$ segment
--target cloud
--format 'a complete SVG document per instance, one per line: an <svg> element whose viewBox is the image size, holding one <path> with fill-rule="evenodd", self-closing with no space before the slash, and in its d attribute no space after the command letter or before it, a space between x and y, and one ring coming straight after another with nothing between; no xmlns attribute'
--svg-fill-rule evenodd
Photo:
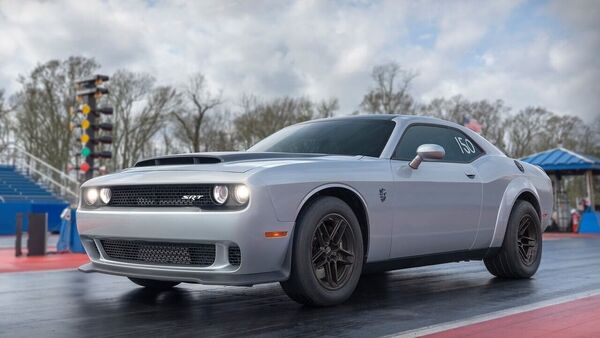
<svg viewBox="0 0 600 338"><path fill-rule="evenodd" d="M524 2L504 1L490 2L468 1L442 2L357 1L353 2L319 1L205 1L201 2L161 1L74 0L49 2L17 1L0 1L0 86L10 93L18 90L17 75L27 73L37 64L53 58L65 58L71 55L83 55L96 58L106 74L121 68L147 72L155 76L160 84L180 84L193 72L202 71L216 91L222 89L225 96L234 103L241 94L250 93L269 98L284 95L308 95L318 99L334 96L340 99L342 114L356 110L370 83L370 71L374 65L394 60L420 74L414 82L413 93L420 100L460 94L477 99L503 99L516 110L531 104L545 106L558 113L571 113L588 119L598 114L599 99L597 82L600 66L595 51L600 50L598 2Z"/></svg>

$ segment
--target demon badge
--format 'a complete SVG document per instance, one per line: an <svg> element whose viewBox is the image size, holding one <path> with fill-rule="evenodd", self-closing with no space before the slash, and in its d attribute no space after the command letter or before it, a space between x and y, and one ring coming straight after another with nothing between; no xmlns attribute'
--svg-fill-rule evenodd
<svg viewBox="0 0 600 338"><path fill-rule="evenodd" d="M386 189L382 188L380 188L379 191L379 195L381 202L384 202L386 199L387 192Z"/></svg>

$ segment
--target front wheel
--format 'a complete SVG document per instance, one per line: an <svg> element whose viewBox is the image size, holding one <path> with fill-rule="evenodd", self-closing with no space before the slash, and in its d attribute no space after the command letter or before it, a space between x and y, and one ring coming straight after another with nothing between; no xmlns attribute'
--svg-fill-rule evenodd
<svg viewBox="0 0 600 338"><path fill-rule="evenodd" d="M529 278L535 274L541 261L542 249L542 234L540 220L536 210L529 202L519 200L512 210L502 246L500 250L495 256L484 259L485 265L489 272L498 277L517 279Z"/></svg>
<svg viewBox="0 0 600 338"><path fill-rule="evenodd" d="M326 306L340 304L349 298L356 287L362 271L363 259L363 244L362 235L358 220L351 208L340 199L333 197L322 197L312 203L302 215L296 225L293 242L292 265L290 277L287 281L281 282L281 286L291 299L303 304L313 306Z"/></svg>
<svg viewBox="0 0 600 338"><path fill-rule="evenodd" d="M154 290L166 290L170 289L179 284L181 282L166 281L147 279L128 277L132 282L143 287Z"/></svg>

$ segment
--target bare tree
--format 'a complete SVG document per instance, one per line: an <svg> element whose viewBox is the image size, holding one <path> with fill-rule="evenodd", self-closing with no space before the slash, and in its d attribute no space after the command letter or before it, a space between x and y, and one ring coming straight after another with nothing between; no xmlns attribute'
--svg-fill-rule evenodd
<svg viewBox="0 0 600 338"><path fill-rule="evenodd" d="M586 154L592 155L596 157L600 157L600 116L597 116L592 122L588 124L584 123L581 134L580 138L580 142L579 146L581 151Z"/></svg>
<svg viewBox="0 0 600 338"><path fill-rule="evenodd" d="M175 143L172 137L172 131L167 128L164 128L161 133L160 138L161 136L162 141L161 145L162 147L158 149L162 154L169 154L176 153L180 152L178 147Z"/></svg>
<svg viewBox="0 0 600 338"><path fill-rule="evenodd" d="M134 123L138 128L134 128L130 138L130 160L134 161L151 154L154 155L157 147L155 137L160 130L163 129L170 113L174 111L178 105L178 99L177 92L173 87L167 86L154 87L148 98L146 104L135 117Z"/></svg>
<svg viewBox="0 0 600 338"><path fill-rule="evenodd" d="M183 142L187 144L190 150L198 153L201 149L201 142L202 138L201 131L202 125L206 114L210 111L220 106L223 102L221 93L213 94L209 89L205 77L200 72L191 77L184 91L184 97L187 101L177 110L172 112L178 131L175 135Z"/></svg>
<svg viewBox="0 0 600 338"><path fill-rule="evenodd" d="M476 119L482 126L481 135L491 142L503 151L506 151L506 147L505 138L506 134L505 127L505 117L511 109L505 106L503 100L498 100L491 102L487 100L482 100L470 103L469 117Z"/></svg>
<svg viewBox="0 0 600 338"><path fill-rule="evenodd" d="M544 148L548 148L560 146L577 151L585 151L585 146L581 146L586 140L580 138L582 132L585 132L584 124L582 120L575 116L562 116L550 114L543 128L543 134L540 141Z"/></svg>
<svg viewBox="0 0 600 338"><path fill-rule="evenodd" d="M411 83L417 75L416 71L406 70L393 61L392 63L376 66L374 67L371 75L375 85L364 97L360 106L363 111L373 114L412 114L415 103L413 97L409 94L409 90Z"/></svg>
<svg viewBox="0 0 600 338"><path fill-rule="evenodd" d="M600 155L600 117L590 123L584 121L578 117L568 115L560 116L540 107L528 107L512 117L506 117L505 129L508 136L508 153L514 157L521 157L560 146L575 151L585 154L596 156Z"/></svg>
<svg viewBox="0 0 600 338"><path fill-rule="evenodd" d="M544 135L544 127L552 113L541 107L527 107L507 122L509 140L508 151L512 157L518 158L543 150L547 147L542 142Z"/></svg>
<svg viewBox="0 0 600 338"><path fill-rule="evenodd" d="M12 119L10 115L11 109L7 106L4 95L4 90L0 90L0 154L4 151L12 140L12 135L13 123Z"/></svg>
<svg viewBox="0 0 600 338"><path fill-rule="evenodd" d="M232 115L230 111L226 111L222 113L210 115L206 117L201 129L201 142L203 146L202 151L227 151L236 150L235 129L232 120Z"/></svg>
<svg viewBox="0 0 600 338"><path fill-rule="evenodd" d="M469 114L470 106L470 102L460 95L458 95L449 99L443 98L436 98L427 104L419 106L418 114L435 117L461 124L462 124L463 118Z"/></svg>
<svg viewBox="0 0 600 338"><path fill-rule="evenodd" d="M70 127L71 117L69 113L71 107L75 106L75 81L83 77L90 76L99 66L94 60L82 57L70 57L65 61L53 60L37 66L30 74L18 77L22 88L12 98L15 103L15 127L20 131L14 135L25 148L29 152L58 168L65 169L72 154L78 151Z"/></svg>
<svg viewBox="0 0 600 338"><path fill-rule="evenodd" d="M249 96L242 98L242 112L234 121L236 135L241 148L248 148L260 140L287 126L319 117L320 112L315 109L315 104L306 97L295 98L289 97L277 98L270 101L262 101L255 97ZM335 106L329 108L332 110Z"/></svg>
<svg viewBox="0 0 600 338"><path fill-rule="evenodd" d="M499 100L492 102L485 100L471 102L462 96L458 95L449 99L443 98L438 98L434 99L428 104L420 106L417 114L436 117L460 124L463 124L465 118L475 118L482 126L481 134L500 149L505 150L506 146L504 141L505 135L505 126L504 117L511 109L504 106L503 101Z"/></svg>
<svg viewBox="0 0 600 338"><path fill-rule="evenodd" d="M317 103L316 108L318 117L322 118L326 118L333 117L334 113L338 110L339 110L339 102L337 98L329 98L329 99L321 101L322 102Z"/></svg>
<svg viewBox="0 0 600 338"><path fill-rule="evenodd" d="M124 168L131 165L140 158L154 153L157 146L153 139L162 128L169 114L178 106L179 98L174 88L170 87L154 87L155 79L147 73L135 73L124 70L119 70L113 75L109 84L110 93L108 100L113 107L115 112L114 119L112 152L113 156L110 169L115 170Z"/></svg>

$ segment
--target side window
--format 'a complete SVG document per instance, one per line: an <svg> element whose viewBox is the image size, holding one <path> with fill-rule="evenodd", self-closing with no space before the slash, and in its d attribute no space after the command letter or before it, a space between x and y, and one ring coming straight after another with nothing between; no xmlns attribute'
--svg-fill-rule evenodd
<svg viewBox="0 0 600 338"><path fill-rule="evenodd" d="M401 138L395 150L393 159L411 161L416 155L416 151L419 146L423 144L436 144L442 146L445 150L444 162L471 162L480 156L483 152L479 146L467 136L459 130L448 127L428 125L414 125L408 127Z"/></svg>

